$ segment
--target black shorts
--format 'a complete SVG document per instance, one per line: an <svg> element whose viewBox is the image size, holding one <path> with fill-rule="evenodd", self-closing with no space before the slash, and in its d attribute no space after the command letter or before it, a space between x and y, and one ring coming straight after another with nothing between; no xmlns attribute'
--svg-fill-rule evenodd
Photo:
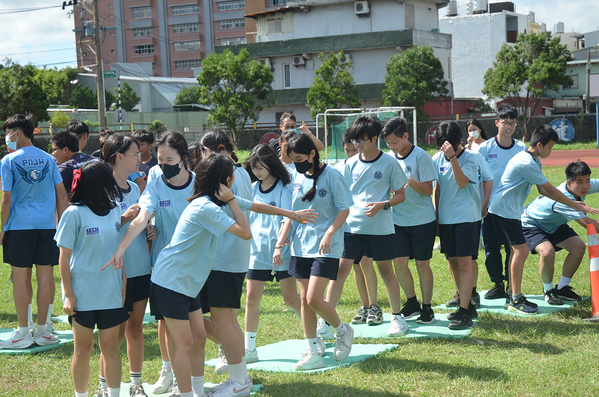
<svg viewBox="0 0 599 397"><path fill-rule="evenodd" d="M436 234L436 221L427 224L405 227L395 225L394 248L395 258L409 257L418 261L423 261L430 260L432 257Z"/></svg>
<svg viewBox="0 0 599 397"><path fill-rule="evenodd" d="M149 274L131 278L127 278L125 304L124 306L128 312L133 312L133 303L144 300L148 298L150 294L150 286L151 282L150 279L151 275Z"/></svg>
<svg viewBox="0 0 599 397"><path fill-rule="evenodd" d="M309 276L314 276L326 278L332 280L336 280L339 267L339 259L326 257L312 258L305 258L292 256L290 260L289 274L299 279L306 279L311 277Z"/></svg>
<svg viewBox="0 0 599 397"><path fill-rule="evenodd" d="M394 234L386 235L376 235L356 234L345 232L344 235L344 250L342 258L350 259L354 261L359 260L364 256L370 257L375 261L394 260L393 238Z"/></svg>
<svg viewBox="0 0 599 397"><path fill-rule="evenodd" d="M270 270L249 269L247 275L247 279L252 280L271 282L276 278L276 281L279 282L284 279L292 277L287 271L275 271L274 273Z"/></svg>
<svg viewBox="0 0 599 397"><path fill-rule="evenodd" d="M445 254L446 258L471 256L475 261L478 257L478 252L480 239L481 221L464 223L454 224L439 224L439 236L441 244L441 253Z"/></svg>
<svg viewBox="0 0 599 397"><path fill-rule="evenodd" d="M68 320L71 325L73 320L84 327L92 329L97 325L97 328L101 330L105 329L109 329L119 325L127 321L130 317L124 307L121 308L101 310L83 311L75 311L75 316L68 316Z"/></svg>
<svg viewBox="0 0 599 397"><path fill-rule="evenodd" d="M160 286L151 282L150 287L150 304L151 314L158 320L163 320L165 317L180 320L189 320L189 313L194 312L201 309L200 295L194 298L191 298L185 295Z"/></svg>
<svg viewBox="0 0 599 397"><path fill-rule="evenodd" d="M507 244L511 246L521 245L527 243L523 233L521 221L518 219L512 219L504 218L500 216L492 214L488 214L487 216L491 216L498 243L501 245Z"/></svg>
<svg viewBox="0 0 599 397"><path fill-rule="evenodd" d="M227 308L240 309L242 292L246 273L235 273L212 270L200 293L202 308L204 313L209 313L211 307L220 308Z"/></svg>
<svg viewBox="0 0 599 397"><path fill-rule="evenodd" d="M527 227L522 229L529 249L532 254L538 254L535 248L540 244L546 241L550 242L556 252L562 250L562 248L556 245L574 236L578 237L578 234L567 224L563 224L553 233L546 233L543 229L536 227Z"/></svg>
<svg viewBox="0 0 599 397"><path fill-rule="evenodd" d="M59 254L59 249L54 239L56 232L54 229L34 229L30 230L11 230L5 232L3 243L3 260L12 266L22 268L32 268L33 264L40 265L49 265L54 266L58 264Z"/></svg>

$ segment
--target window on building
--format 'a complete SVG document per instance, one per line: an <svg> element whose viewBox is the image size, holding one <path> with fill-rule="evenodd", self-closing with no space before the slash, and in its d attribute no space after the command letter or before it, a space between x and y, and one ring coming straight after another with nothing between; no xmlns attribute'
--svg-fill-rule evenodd
<svg viewBox="0 0 599 397"><path fill-rule="evenodd" d="M151 27L147 27L145 28L135 28L133 29L134 37L145 37L152 36L153 34L153 28Z"/></svg>
<svg viewBox="0 0 599 397"><path fill-rule="evenodd" d="M175 42L174 45L174 51L178 52L181 51L187 51L200 50L201 48L201 41L199 40L194 40L196 41Z"/></svg>
<svg viewBox="0 0 599 397"><path fill-rule="evenodd" d="M172 9L172 15L181 15L188 14L199 13L199 7L198 3L193 5L177 6L173 6Z"/></svg>
<svg viewBox="0 0 599 397"><path fill-rule="evenodd" d="M201 59L193 59L189 60L183 60L175 61L175 69L179 70L182 69L189 69L197 67L201 67Z"/></svg>
<svg viewBox="0 0 599 397"><path fill-rule="evenodd" d="M221 46L228 45L246 44L248 42L247 41L246 37L229 37L231 38L226 38L220 39L219 43L220 43Z"/></svg>
<svg viewBox="0 0 599 397"><path fill-rule="evenodd" d="M217 7L218 11L235 10L240 9L244 9L244 0L232 0L234 1L229 1L219 2Z"/></svg>
<svg viewBox="0 0 599 397"><path fill-rule="evenodd" d="M83 51L82 54L83 57L87 57L88 56L87 52Z"/></svg>
<svg viewBox="0 0 599 397"><path fill-rule="evenodd" d="M568 77L572 78L573 84L569 86L564 85L563 88L564 89L578 89L579 87L579 76L577 75L569 75Z"/></svg>
<svg viewBox="0 0 599 397"><path fill-rule="evenodd" d="M115 49L111 49L111 53L115 53L117 51Z"/></svg>
<svg viewBox="0 0 599 397"><path fill-rule="evenodd" d="M155 74L156 68L156 62L152 62L152 73Z"/></svg>
<svg viewBox="0 0 599 397"><path fill-rule="evenodd" d="M132 10L133 15L133 19L138 19L151 18L152 16L152 11L151 6L144 6L140 7L133 7Z"/></svg>
<svg viewBox="0 0 599 397"><path fill-rule="evenodd" d="M144 45L136 46L134 47L136 56L137 55L146 54L153 54L154 52L154 46L153 44L151 45Z"/></svg>
<svg viewBox="0 0 599 397"><path fill-rule="evenodd" d="M173 32L174 34L181 33L198 32L199 30L199 23L191 23L189 24L185 24L173 25Z"/></svg>
<svg viewBox="0 0 599 397"><path fill-rule="evenodd" d="M219 29L223 30L228 29L246 28L245 27L245 19L233 19L231 20L227 20L219 21Z"/></svg>
<svg viewBox="0 0 599 397"><path fill-rule="evenodd" d="M291 87L290 78L290 65L288 64L283 64L283 87L285 88L289 88Z"/></svg>
<svg viewBox="0 0 599 397"><path fill-rule="evenodd" d="M110 32L110 36L115 36L115 32Z"/></svg>
<svg viewBox="0 0 599 397"><path fill-rule="evenodd" d="M281 19L277 19L275 20L269 20L268 23L268 32L269 34L280 33L282 32L282 21Z"/></svg>
<svg viewBox="0 0 599 397"><path fill-rule="evenodd" d="M269 5L272 6L278 5L282 5L286 4L292 0L269 0Z"/></svg>
<svg viewBox="0 0 599 397"><path fill-rule="evenodd" d="M113 4L109 4L108 6L109 8L113 8Z"/></svg>

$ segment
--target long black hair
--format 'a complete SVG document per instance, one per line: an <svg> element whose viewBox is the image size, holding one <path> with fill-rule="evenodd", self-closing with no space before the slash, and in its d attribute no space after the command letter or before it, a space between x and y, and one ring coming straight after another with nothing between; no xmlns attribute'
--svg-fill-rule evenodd
<svg viewBox="0 0 599 397"><path fill-rule="evenodd" d="M223 130L217 129L211 129L206 132L201 138L201 145L209 149L213 152L218 153L224 150L230 153L232 159L236 162L238 162L238 158L235 153L234 149L235 149L234 145L230 138Z"/></svg>
<svg viewBox="0 0 599 397"><path fill-rule="evenodd" d="M217 199L215 194L220 188L221 184L227 185L227 178L232 178L234 173L235 165L233 161L227 156L214 153L204 158L196 165L195 171L196 175L192 195L186 200L191 201L201 196L209 196L211 201L220 206L224 206L225 203Z"/></svg>
<svg viewBox="0 0 599 397"><path fill-rule="evenodd" d="M439 149L447 140L451 144L455 152L457 153L460 144L462 140L462 132L458 124L454 121L446 122L441 123L437 128L436 133L436 144Z"/></svg>
<svg viewBox="0 0 599 397"><path fill-rule="evenodd" d="M91 211L100 216L105 216L116 206L118 202L122 201L123 197L119 189L113 176L112 168L106 163L99 161L85 163L79 170L74 170L74 172L80 171L80 177L74 175L73 179L77 185L73 190L73 195L70 202L75 205L85 205L89 207Z"/></svg>
<svg viewBox="0 0 599 397"><path fill-rule="evenodd" d="M198 163L202 160L203 156L203 147L201 144L199 139L198 139L189 144L188 153L189 151L190 161L190 166L191 170L195 170L196 167Z"/></svg>
<svg viewBox="0 0 599 397"><path fill-rule="evenodd" d="M116 163L116 157L118 153L123 154L127 153L130 149L132 145L136 145L136 146L139 151L139 143L131 137L119 134L114 134L107 137L103 142L102 149L103 159L112 166Z"/></svg>
<svg viewBox="0 0 599 397"><path fill-rule="evenodd" d="M162 135L155 145L156 149L157 149L163 146L168 146L175 150L180 156L185 168L189 168L189 155L188 146L187 142L185 138L181 133L174 131L169 131Z"/></svg>
<svg viewBox="0 0 599 397"><path fill-rule="evenodd" d="M289 184L291 181L289 172L281 162L272 148L265 144L257 144L252 150L245 162L244 167L249 174L252 182L258 181L258 179L251 170L251 165L260 164L268 170L270 174L277 178L285 185Z"/></svg>
<svg viewBox="0 0 599 397"><path fill-rule="evenodd" d="M310 155L314 151L315 155L313 160L314 168L314 172L312 176L313 182L312 188L302 197L302 201L312 201L315 196L317 179L327 165L321 162L320 163L319 153L315 145L307 135L303 134L297 134L287 142L287 156L292 151L298 154Z"/></svg>
<svg viewBox="0 0 599 397"><path fill-rule="evenodd" d="M466 124L466 129L471 125L477 126L480 131L480 136L485 140L489 139L488 138L484 129L484 128L479 120L475 119L469 119Z"/></svg>

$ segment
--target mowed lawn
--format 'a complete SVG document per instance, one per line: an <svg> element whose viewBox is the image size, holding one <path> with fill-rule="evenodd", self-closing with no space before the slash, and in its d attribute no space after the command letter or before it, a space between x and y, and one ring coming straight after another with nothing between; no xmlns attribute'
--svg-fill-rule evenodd
<svg viewBox="0 0 599 397"><path fill-rule="evenodd" d="M255 383L264 384L263 396L534 396L599 396L599 324L581 322L592 313L590 302L586 301L570 310L545 316L524 318L507 315L482 313L471 335L463 340L357 339L353 343L397 343L399 348L350 367L337 369L321 374L251 372ZM73 344L39 354L14 356L0 355L0 396L71 396L74 392L70 369ZM302 339L303 334L300 322L284 304L277 283L267 285L262 303L260 327L257 342L258 346L293 338ZM435 279L433 305L442 304L455 294L445 258L436 250L431 263ZM156 382L161 365L157 339L157 327L156 323L145 326L145 354L143 382ZM0 267L0 328L17 327L12 294L12 285L7 283L10 273L9 265ZM359 302L353 279L350 274L338 309L343 321L349 322L358 308ZM527 294L542 294L542 286L538 274L538 256L529 256L524 272L523 291ZM588 259L586 255L580 269L571 284L580 295L590 296ZM97 389L99 350L96 345L91 361L90 396ZM478 290L491 288L484 265L484 253L480 250ZM545 173L553 184L557 185L565 179L563 167L545 168ZM206 367L205 377L207 382L223 382L227 375L217 376L212 368ZM390 311L382 283L379 279L379 302L385 312ZM123 381L128 382L128 363L124 344L122 348ZM555 283L559 279L564 252L557 253ZM61 297L59 292L54 303L53 315L62 315ZM213 342L207 342L206 358L216 357L217 351ZM590 206L599 207L599 197L590 196L587 201ZM586 230L572 222L576 231L586 240ZM57 291L61 291L59 273L56 267L55 272ZM67 324L55 324L56 329L69 329ZM244 309L239 310L239 321L243 325ZM411 267L418 286L417 274L412 262ZM529 200L538 194L534 187ZM599 177L599 170L593 169L594 176Z"/></svg>

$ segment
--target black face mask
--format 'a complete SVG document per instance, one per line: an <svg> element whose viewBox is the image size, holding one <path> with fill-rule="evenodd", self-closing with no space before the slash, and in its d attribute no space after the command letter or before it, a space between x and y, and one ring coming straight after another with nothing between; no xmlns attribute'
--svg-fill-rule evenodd
<svg viewBox="0 0 599 397"><path fill-rule="evenodd" d="M163 163L164 164L160 164L160 168L161 168L166 179L168 180L176 176L180 173L181 169L182 168L178 165L180 164L175 165L171 165Z"/></svg>
<svg viewBox="0 0 599 397"><path fill-rule="evenodd" d="M302 162L294 162L295 167L297 172L303 174L310 170L312 168L313 164L308 161L310 160L306 160Z"/></svg>

